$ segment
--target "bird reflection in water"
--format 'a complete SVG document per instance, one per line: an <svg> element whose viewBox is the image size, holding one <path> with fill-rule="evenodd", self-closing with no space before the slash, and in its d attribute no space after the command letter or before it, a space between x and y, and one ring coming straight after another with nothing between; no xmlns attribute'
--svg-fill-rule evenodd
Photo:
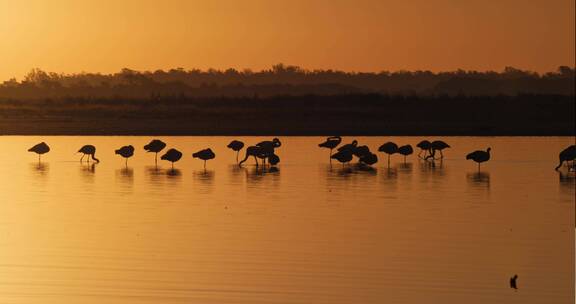
<svg viewBox="0 0 576 304"><path fill-rule="evenodd" d="M215 172L212 170L203 170L201 171L195 171L193 175L195 180L197 180L207 184L212 184L213 180L214 182Z"/></svg>
<svg viewBox="0 0 576 304"><path fill-rule="evenodd" d="M43 163L37 162L39 163L31 163L29 168L39 176L45 176L48 174L49 170L49 164L47 163Z"/></svg>
<svg viewBox="0 0 576 304"><path fill-rule="evenodd" d="M572 194L573 195L576 190L576 172L566 172L558 171L559 181L560 186L562 190Z"/></svg>
<svg viewBox="0 0 576 304"><path fill-rule="evenodd" d="M398 172L403 173L411 173L413 170L413 164L411 163L401 163L397 165Z"/></svg>
<svg viewBox="0 0 576 304"><path fill-rule="evenodd" d="M124 167L124 168L116 170L116 175L119 180L125 183L132 185L134 180L133 177L134 173L132 168L126 167Z"/></svg>
<svg viewBox="0 0 576 304"><path fill-rule="evenodd" d="M484 189L489 190L490 186L490 174L487 172L476 172L472 173L467 173L467 178L469 185L475 188L480 189Z"/></svg>
<svg viewBox="0 0 576 304"><path fill-rule="evenodd" d="M178 179L180 178L182 174L180 170L178 169L172 168L165 171L166 176L170 179Z"/></svg>
<svg viewBox="0 0 576 304"><path fill-rule="evenodd" d="M272 180L277 181L280 175L280 169L277 167L272 166L270 167L259 166L259 167L254 166L252 169L247 169L246 172L245 170L246 174L247 181L252 183L255 182L259 182L265 180L268 176L272 177Z"/></svg>
<svg viewBox="0 0 576 304"><path fill-rule="evenodd" d="M94 182L95 173L96 169L96 163L81 163L80 166L80 173L83 179L86 181L91 183Z"/></svg>
<svg viewBox="0 0 576 304"><path fill-rule="evenodd" d="M431 160L420 160L419 164L421 175L426 176L444 176L446 172L445 171L444 165L442 160L437 161Z"/></svg>

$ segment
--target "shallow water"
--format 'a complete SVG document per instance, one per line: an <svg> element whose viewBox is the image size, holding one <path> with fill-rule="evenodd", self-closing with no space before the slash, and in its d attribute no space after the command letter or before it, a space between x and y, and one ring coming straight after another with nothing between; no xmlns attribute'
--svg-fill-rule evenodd
<svg viewBox="0 0 576 304"><path fill-rule="evenodd" d="M242 169L235 166L235 153L226 148L229 137L159 137L185 153L173 172L164 160L154 167L154 156L141 149L152 137L0 137L0 303L435 303L574 303L574 273L575 181L573 173L554 171L559 151L575 140L568 137L443 137L453 148L445 150L445 159L432 164L411 156L404 165L400 156L393 156L388 170L384 155L377 153L381 161L371 170L360 170L353 166L329 165L328 151L317 148L323 137L281 137L283 145L277 152L282 159L277 171L255 169L252 159ZM420 137L358 137L359 142L375 149L385 141L416 145ZM80 164L75 153L83 144L95 144L101 163L94 165ZM492 146L492 159L477 172L476 164L463 158L467 152ZM190 156L193 152L210 146L217 154L204 171L202 162ZM41 162L27 148L43 140L53 149ZM112 151L129 143L138 149L125 168L124 161ZM508 288L509 277L518 273L518 292ZM243 142L256 143L263 137L243 137Z"/></svg>

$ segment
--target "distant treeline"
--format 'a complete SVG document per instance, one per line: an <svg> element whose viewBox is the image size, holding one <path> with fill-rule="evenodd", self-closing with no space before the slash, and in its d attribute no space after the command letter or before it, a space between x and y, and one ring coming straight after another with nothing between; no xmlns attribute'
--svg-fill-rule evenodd
<svg viewBox="0 0 576 304"><path fill-rule="evenodd" d="M325 135L329 134L350 135L576 135L576 113L574 96L560 95L539 95L535 94L482 96L444 95L427 96L409 95L357 94L335 95L318 95L259 97L205 97L125 98L71 98L32 100L10 100L0 101L0 134L108 135Z"/></svg>
<svg viewBox="0 0 576 304"><path fill-rule="evenodd" d="M105 98L117 99L122 98L143 99L233 97L267 97L281 95L301 96L306 95L324 95L377 94L434 96L439 95L487 96L529 94L567 95L574 96L576 69L562 65L556 72L541 74L508 67L502 72L481 72L460 70L451 72L409 71L370 73L348 72L329 70L306 70L296 66L287 66L279 64L268 70L255 72L248 70L239 71L232 69L223 71L210 69L206 71L177 69L166 71L142 72L126 69L114 74L83 73L70 75L45 72L35 68L21 80L11 79L0 84L0 99L22 100L27 99L57 99L75 97L94 99Z"/></svg>

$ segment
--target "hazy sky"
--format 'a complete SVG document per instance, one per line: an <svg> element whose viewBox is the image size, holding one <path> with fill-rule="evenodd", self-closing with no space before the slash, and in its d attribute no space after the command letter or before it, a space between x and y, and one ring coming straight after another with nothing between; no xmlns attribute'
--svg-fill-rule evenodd
<svg viewBox="0 0 576 304"><path fill-rule="evenodd" d="M575 66L574 0L287 0L164 0L160 1L134 0L0 0L0 81L15 76L19 79L33 67L56 72L115 72L124 67L139 70L150 70L176 68L249 68L257 70L282 62L312 69L331 68L352 71L409 70L426 69L435 71L456 69L497 70L510 66L543 72L555 70L559 65Z"/></svg>

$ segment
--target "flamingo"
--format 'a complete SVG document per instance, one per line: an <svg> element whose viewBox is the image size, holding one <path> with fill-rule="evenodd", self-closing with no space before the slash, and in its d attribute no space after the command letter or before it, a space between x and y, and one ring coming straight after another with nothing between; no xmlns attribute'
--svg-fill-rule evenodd
<svg viewBox="0 0 576 304"><path fill-rule="evenodd" d="M347 163L351 161L353 157L353 153L352 150L348 149L346 149L337 152L331 156L331 159L335 159L344 164L345 163Z"/></svg>
<svg viewBox="0 0 576 304"><path fill-rule="evenodd" d="M404 156L404 163L406 163L406 156L410 155L413 153L413 149L411 145L403 145L398 148L398 153Z"/></svg>
<svg viewBox="0 0 576 304"><path fill-rule="evenodd" d="M268 160L270 165L274 166L280 162L280 160L279 156L275 154L272 154L268 156Z"/></svg>
<svg viewBox="0 0 576 304"><path fill-rule="evenodd" d="M85 145L80 148L77 153L83 153L83 154L80 160L82 163L84 156L88 155L87 163L88 162L89 162L90 157L95 161L99 163L100 162L99 159L95 158L96 149L95 146L91 145Z"/></svg>
<svg viewBox="0 0 576 304"><path fill-rule="evenodd" d="M244 147L244 143L242 141L234 140L227 145L228 148L232 149L232 150L237 152L236 156L236 160L238 164L238 161L239 151Z"/></svg>
<svg viewBox="0 0 576 304"><path fill-rule="evenodd" d="M390 165L390 156L398 152L398 147L395 143L391 142L387 142L385 143L379 147L378 151L381 152L388 154L388 168Z"/></svg>
<svg viewBox="0 0 576 304"><path fill-rule="evenodd" d="M172 169L174 169L174 162L176 162L180 160L182 156L182 154L181 152L177 150L172 148L173 149L169 149L165 154L161 156L161 160L167 160L171 162L172 164Z"/></svg>
<svg viewBox="0 0 576 304"><path fill-rule="evenodd" d="M431 143L431 150L432 152L424 159L433 158L434 160L435 153L437 150L440 151L441 158L439 159L443 159L443 155L442 150L446 148L450 148L450 146L446 143L442 141L435 141Z"/></svg>
<svg viewBox="0 0 576 304"><path fill-rule="evenodd" d="M431 146L431 142L430 142L427 140L422 140L415 146L421 149L418 155L418 157L421 157L421 153L424 151L426 152L425 155L426 158L426 153L430 153Z"/></svg>
<svg viewBox="0 0 576 304"><path fill-rule="evenodd" d="M209 148L205 149L204 149L197 152L192 155L194 158L198 158L204 161L204 169L206 169L206 161L215 158L215 153Z"/></svg>
<svg viewBox="0 0 576 304"><path fill-rule="evenodd" d="M134 147L131 145L127 145L129 146L124 146L119 149L115 150L115 154L121 155L126 161L126 168L127 166L127 160L134 155Z"/></svg>
<svg viewBox="0 0 576 304"><path fill-rule="evenodd" d="M353 140L351 143L347 144L344 145L338 148L337 151L340 152L344 151L348 151L352 154L356 148L358 144L358 142L357 140Z"/></svg>
<svg viewBox="0 0 576 304"><path fill-rule="evenodd" d="M49 152L50 150L49 146L44 142L40 142L42 143L37 144L29 149L28 148L28 152L34 152L38 154L38 160L40 163L41 159L41 155Z"/></svg>
<svg viewBox="0 0 576 304"><path fill-rule="evenodd" d="M560 163L558 165L555 169L556 170L558 170L562 165L564 161L572 161L576 159L576 145L572 145L561 151L559 155L559 159Z"/></svg>
<svg viewBox="0 0 576 304"><path fill-rule="evenodd" d="M156 139L154 139L148 144L144 146L144 149L148 152L154 152L155 154L155 164L157 164L157 157L158 153L162 151L166 146L166 142L165 144L163 141Z"/></svg>
<svg viewBox="0 0 576 304"><path fill-rule="evenodd" d="M378 162L378 158L377 155L369 151L368 152L362 155L359 160L362 163L369 165L373 165L377 163Z"/></svg>
<svg viewBox="0 0 576 304"><path fill-rule="evenodd" d="M488 161L490 158L490 153L491 149L489 146L486 151L478 150L468 154L466 157L467 160L472 160L478 163L478 171L480 171L480 163Z"/></svg>
<svg viewBox="0 0 576 304"><path fill-rule="evenodd" d="M324 142L319 144L318 146L322 148L326 148L330 149L330 155L332 155L332 150L338 146L341 143L342 139L340 136L330 136L332 137L328 137ZM331 157L330 160L331 162Z"/></svg>

